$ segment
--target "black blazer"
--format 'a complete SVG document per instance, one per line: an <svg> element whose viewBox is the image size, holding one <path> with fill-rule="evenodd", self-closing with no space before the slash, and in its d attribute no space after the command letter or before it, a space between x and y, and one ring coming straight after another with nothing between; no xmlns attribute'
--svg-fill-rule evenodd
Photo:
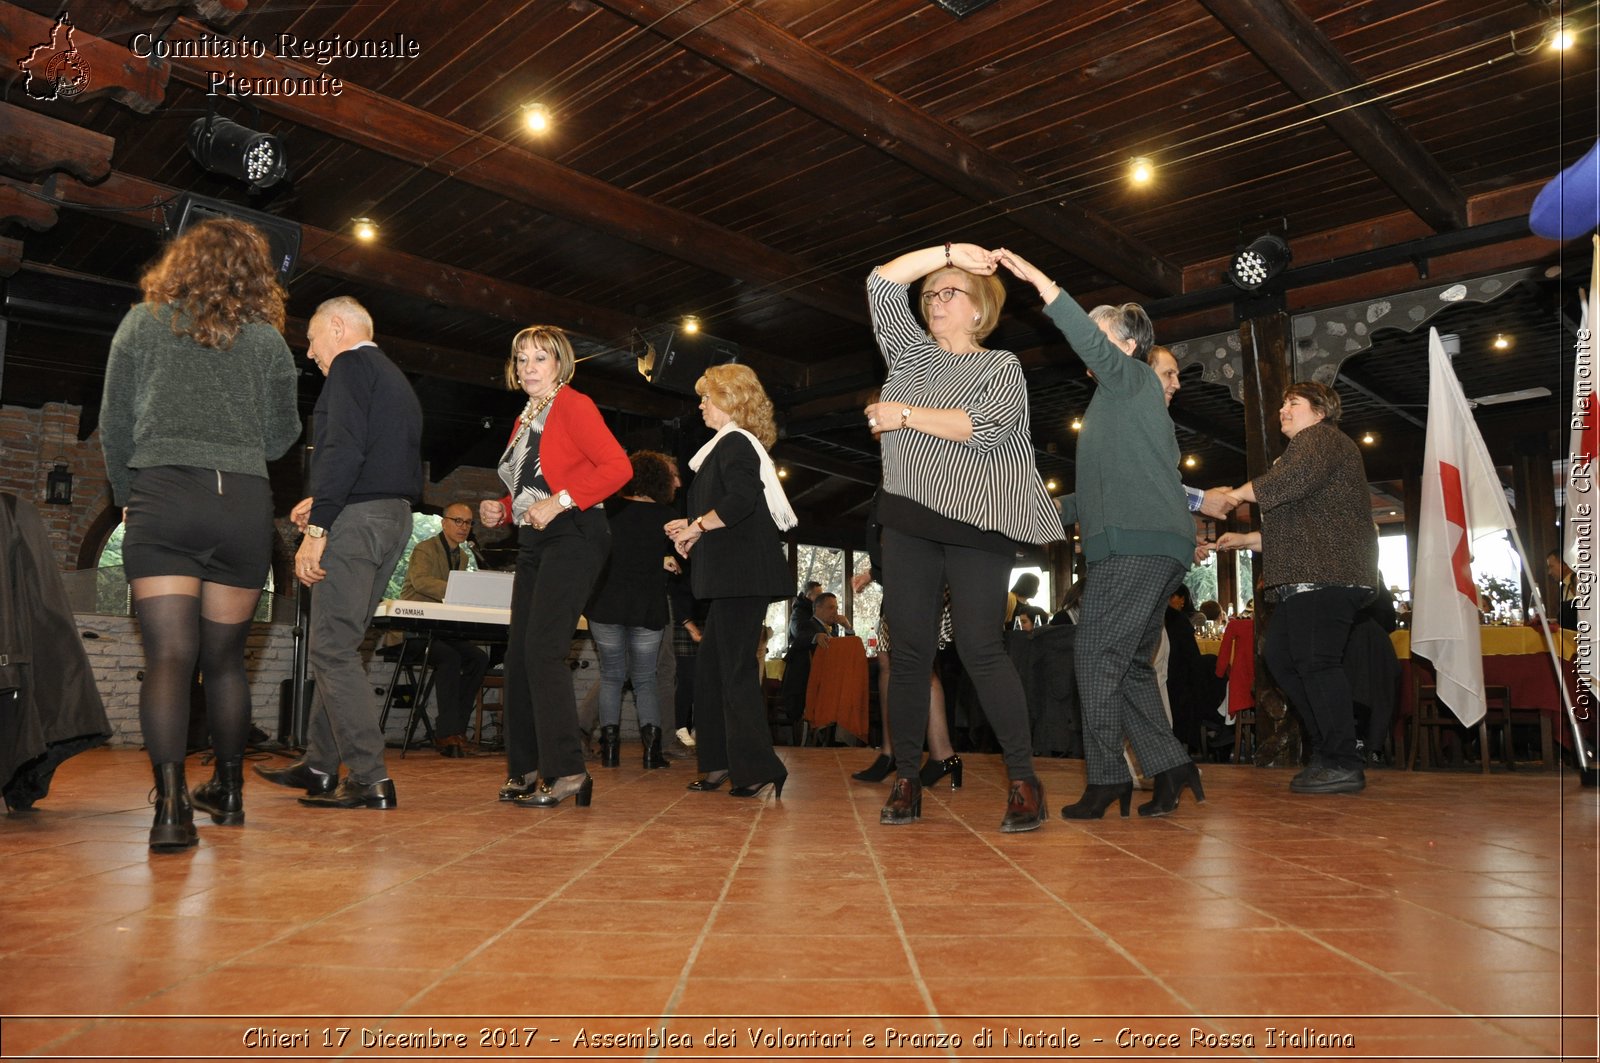
<svg viewBox="0 0 1600 1063"><path fill-rule="evenodd" d="M690 586L696 598L759 597L775 600L789 596L791 583L781 537L768 509L760 476L760 460L754 444L746 436L731 432L718 442L694 477L688 492L689 520L713 510L727 527L707 529L691 550Z"/></svg>

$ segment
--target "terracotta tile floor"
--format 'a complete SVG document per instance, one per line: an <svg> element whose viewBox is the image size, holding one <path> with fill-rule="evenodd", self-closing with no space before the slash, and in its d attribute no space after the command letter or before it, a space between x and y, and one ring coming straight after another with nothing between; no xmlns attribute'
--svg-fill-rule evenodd
<svg viewBox="0 0 1600 1063"><path fill-rule="evenodd" d="M0 822L6 900L0 908L0 1054L75 1058L539 1058L580 1054L627 1058L1323 1058L1588 1059L1597 1055L1597 795L1567 774L1374 773L1363 796L1292 797L1285 771L1207 765L1207 802L1162 820L1053 821L1030 836L997 833L1005 786L997 757L966 757L966 788L929 791L919 825L886 829L876 819L887 788L849 780L871 757L859 750L781 749L792 774L781 802L685 792L692 770L597 769L594 807L529 810L495 802L501 760L390 754L401 804L394 812L312 810L248 774L246 827L201 826L201 846L180 855L147 853L149 771L140 751L96 751L66 763L41 808ZM1073 799L1083 786L1081 761L1039 762L1052 810ZM466 1034L465 1048L359 1042L385 1035ZM1267 1029L1354 1039L1274 1048ZM579 1032L633 1034L635 1046L606 1049L574 1042ZM751 1043L753 1029L782 1026L790 1041ZM323 1030L354 1029L343 1048L325 1046ZM693 1048L656 1045L646 1035L690 1037ZM943 1035L960 1046L934 1048L919 1038ZM850 1042L820 1046L798 1034ZM735 1043L708 1044L712 1028Z"/></svg>

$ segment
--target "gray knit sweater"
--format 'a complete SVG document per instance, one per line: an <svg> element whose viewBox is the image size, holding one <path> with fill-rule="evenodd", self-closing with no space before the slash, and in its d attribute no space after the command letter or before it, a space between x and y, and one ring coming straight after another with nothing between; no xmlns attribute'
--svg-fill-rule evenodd
<svg viewBox="0 0 1600 1063"><path fill-rule="evenodd" d="M1261 515L1263 580L1267 587L1289 584L1314 583L1377 587L1377 534L1371 517L1371 496L1359 447L1336 426L1321 421L1298 432L1273 466L1252 480Z"/></svg>
<svg viewBox="0 0 1600 1063"><path fill-rule="evenodd" d="M141 304L129 309L113 338L106 369L101 414L101 440L115 505L126 506L133 469L168 465L187 466L266 477L268 461L282 456L300 435L294 360L282 336L267 323L245 324L228 350L207 348L170 330L172 307Z"/></svg>

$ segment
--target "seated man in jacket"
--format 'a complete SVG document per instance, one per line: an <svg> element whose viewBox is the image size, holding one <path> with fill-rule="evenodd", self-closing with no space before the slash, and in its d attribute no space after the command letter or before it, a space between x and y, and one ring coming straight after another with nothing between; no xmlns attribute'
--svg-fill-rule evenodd
<svg viewBox="0 0 1600 1063"><path fill-rule="evenodd" d="M812 615L791 626L789 646L786 651L782 693L785 712L791 722L798 721L804 716L811 661L816 649L833 637L852 633L846 625L840 623L837 595L825 591L815 598Z"/></svg>
<svg viewBox="0 0 1600 1063"><path fill-rule="evenodd" d="M490 663L483 649L469 640L436 636L432 642L431 657L438 709L434 743L443 757L465 757L464 739L469 713ZM474 557L467 541L473 526L473 509L465 503L455 503L445 508L440 534L415 545L400 596L404 600L443 602L450 571L466 571Z"/></svg>

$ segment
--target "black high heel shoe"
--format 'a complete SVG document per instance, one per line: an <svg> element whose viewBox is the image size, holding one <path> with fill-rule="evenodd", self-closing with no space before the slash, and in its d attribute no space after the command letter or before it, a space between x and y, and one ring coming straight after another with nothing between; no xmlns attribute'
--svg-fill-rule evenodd
<svg viewBox="0 0 1600 1063"><path fill-rule="evenodd" d="M538 807L551 808L556 807L569 796L574 798L575 807L589 807L592 801L593 778L586 772L581 775L572 775L541 783L537 791L515 798L514 803L524 807Z"/></svg>
<svg viewBox="0 0 1600 1063"><path fill-rule="evenodd" d="M880 753L870 767L852 774L852 779L859 781L875 783L881 781L894 771L895 763L894 757Z"/></svg>
<svg viewBox="0 0 1600 1063"><path fill-rule="evenodd" d="M1128 819L1133 789L1132 781L1119 784L1089 784L1078 801L1061 809L1061 817L1068 820L1101 819L1106 810L1114 801L1119 804L1121 817Z"/></svg>
<svg viewBox="0 0 1600 1063"><path fill-rule="evenodd" d="M759 796L766 787L770 786L774 788L774 799L780 799L787 777L787 773L774 779L751 786L732 787L729 792L730 796L741 798L753 798Z"/></svg>
<svg viewBox="0 0 1600 1063"><path fill-rule="evenodd" d="M1204 803L1205 799L1198 766L1191 761L1158 773L1153 777L1154 795L1152 800L1139 806L1138 812L1141 817L1167 816L1177 808L1182 790L1185 786L1191 790L1197 803Z"/></svg>
<svg viewBox="0 0 1600 1063"><path fill-rule="evenodd" d="M686 789L691 791L708 792L718 790L729 778L730 773L726 770L707 773L701 778L687 784Z"/></svg>
<svg viewBox="0 0 1600 1063"><path fill-rule="evenodd" d="M963 767L961 759L956 753L942 760L936 760L930 755L919 772L919 784L925 788L933 786L947 775L951 776L951 789L956 790L962 787Z"/></svg>

